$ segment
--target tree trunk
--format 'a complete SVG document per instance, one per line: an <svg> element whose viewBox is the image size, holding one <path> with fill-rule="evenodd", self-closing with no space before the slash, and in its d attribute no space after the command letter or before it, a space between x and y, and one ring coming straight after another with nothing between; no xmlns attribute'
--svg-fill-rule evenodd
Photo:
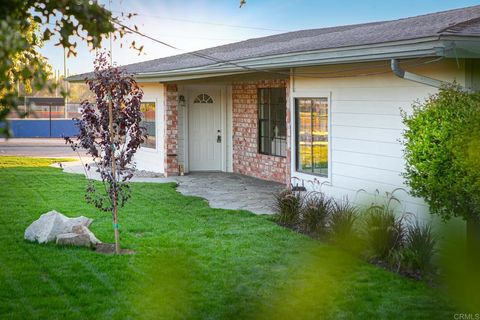
<svg viewBox="0 0 480 320"><path fill-rule="evenodd" d="M475 216L468 219L467 222L467 258L469 261L468 263L473 270L477 270L480 266L480 218Z"/></svg>
<svg viewBox="0 0 480 320"><path fill-rule="evenodd" d="M116 254L120 254L120 239L119 234L118 215L118 211L116 196L115 198L113 212L114 233L115 239L115 252Z"/></svg>
<svg viewBox="0 0 480 320"><path fill-rule="evenodd" d="M113 118L113 103L114 102L110 101L109 106L109 129L110 133L111 161L111 169L113 181L112 180L113 186L112 184L113 190L113 200L112 198L113 206L113 221L115 241L115 253L120 255L120 240L119 236L118 213L118 204L116 182L116 162L114 145L114 141Z"/></svg>

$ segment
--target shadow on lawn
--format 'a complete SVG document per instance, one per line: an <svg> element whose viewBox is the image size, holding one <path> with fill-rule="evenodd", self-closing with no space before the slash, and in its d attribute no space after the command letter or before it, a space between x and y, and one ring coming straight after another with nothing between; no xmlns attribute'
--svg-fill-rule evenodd
<svg viewBox="0 0 480 320"><path fill-rule="evenodd" d="M207 316L214 318L260 319L318 319L318 317L331 317L340 313L347 317L353 317L355 308L347 304L357 299L354 292L348 290L353 286L349 282L366 270L364 280L368 282L370 266L328 246L314 244L296 248L301 253L298 260L292 260L286 255L271 265L269 269L258 268L253 264L251 268L226 277L220 274L212 276L208 274L208 265L201 265L185 251L171 249L144 258L141 264L143 268L138 271L130 284L131 302L139 318L152 319L203 318ZM202 297L210 291L222 290L224 305L222 310L217 309ZM242 279L248 279L258 287L245 289ZM245 253L249 259L255 260L255 248ZM385 272L387 279L392 275ZM373 296L372 304L376 303ZM344 298L350 294L350 299ZM374 312L372 307L369 312Z"/></svg>
<svg viewBox="0 0 480 320"><path fill-rule="evenodd" d="M195 293L192 289L196 272L196 268L194 263L185 253L174 250L170 250L165 252L146 257L142 264L143 268L139 269L129 285L133 290L131 297L131 303L139 318L146 319L167 319L190 318L195 317L192 302Z"/></svg>

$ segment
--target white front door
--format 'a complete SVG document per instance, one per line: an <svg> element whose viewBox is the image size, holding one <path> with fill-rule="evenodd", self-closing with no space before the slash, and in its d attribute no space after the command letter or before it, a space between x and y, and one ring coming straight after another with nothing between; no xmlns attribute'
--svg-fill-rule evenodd
<svg viewBox="0 0 480 320"><path fill-rule="evenodd" d="M188 154L190 171L222 171L222 140L224 136L222 130L222 121L221 98L220 89L210 89L208 90L192 90L189 95L188 118L188 140L189 150Z"/></svg>

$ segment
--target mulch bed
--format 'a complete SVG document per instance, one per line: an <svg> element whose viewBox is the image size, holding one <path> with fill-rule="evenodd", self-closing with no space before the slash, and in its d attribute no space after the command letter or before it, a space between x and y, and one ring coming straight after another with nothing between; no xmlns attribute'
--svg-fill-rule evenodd
<svg viewBox="0 0 480 320"><path fill-rule="evenodd" d="M95 252L102 254L115 254L115 246L114 244L106 243L96 244ZM120 252L120 254L125 255L135 254L135 251L128 249L121 249Z"/></svg>

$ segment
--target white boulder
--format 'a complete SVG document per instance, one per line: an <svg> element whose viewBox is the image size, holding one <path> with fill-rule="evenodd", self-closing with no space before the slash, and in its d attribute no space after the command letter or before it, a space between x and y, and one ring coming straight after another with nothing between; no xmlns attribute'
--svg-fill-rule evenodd
<svg viewBox="0 0 480 320"><path fill-rule="evenodd" d="M40 216L40 218L32 223L25 231L24 238L30 241L36 241L39 243L45 243L53 241L56 241L59 235L69 234L82 235L81 239L88 239L91 245L95 245L100 242L87 227L92 223L93 220L82 216L74 218L69 218L54 210ZM60 237L63 239L66 237ZM63 242L64 240L59 241Z"/></svg>

